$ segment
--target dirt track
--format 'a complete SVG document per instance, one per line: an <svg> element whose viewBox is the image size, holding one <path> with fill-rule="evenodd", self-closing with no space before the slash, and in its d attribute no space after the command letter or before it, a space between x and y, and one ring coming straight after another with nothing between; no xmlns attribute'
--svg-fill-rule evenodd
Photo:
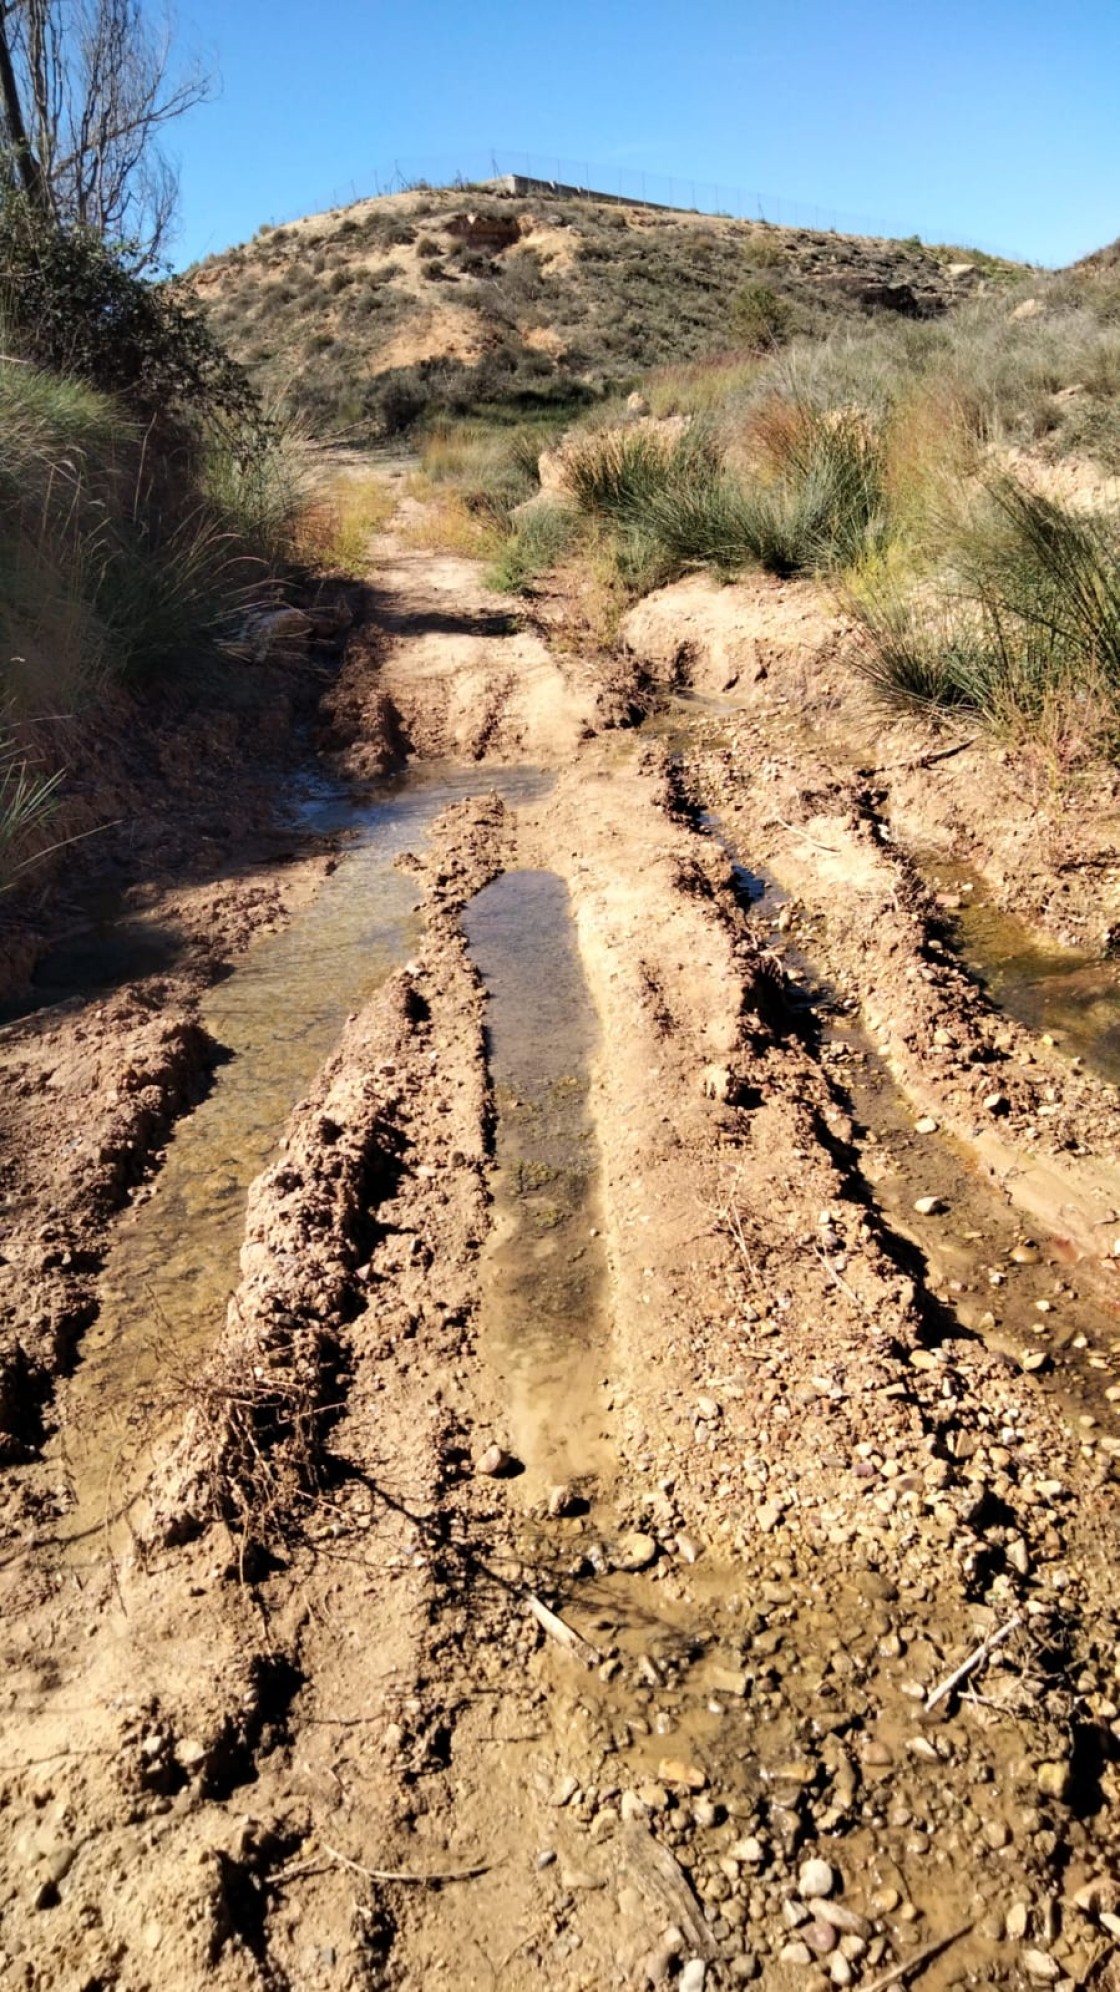
<svg viewBox="0 0 1120 1992"><path fill-rule="evenodd" d="M859 773L861 715L837 626L808 591L725 591L738 617L732 665L687 633L693 583L630 625L630 658L603 670L510 623L468 565L385 541L374 547L375 631L354 642L323 716L323 750L362 776L408 753L478 764L477 792L446 810L413 867L426 921L416 953L348 1023L249 1194L239 1280L206 1361L174 1373L151 1472L123 1474L103 1526L66 1543L82 1505L50 1434L79 1404L84 1341L101 1305L98 1266L130 1178L160 1195L159 1146L205 1085L215 1049L175 989L149 983L12 1028L5 1053L8 1125L44 1141L57 1123L98 1143L91 1175L12 1156L18 1226L13 1282L3 1632L0 1984L24 1987L586 1987L864 1984L944 1939L921 1984L1085 1984L1111 1970L1117 1738L1114 1352L1117 1116L1113 1090L993 1011L937 938L937 911L901 848L926 742L899 729L865 756L904 767L896 788ZM564 1206L560 1174L509 1162L505 1130L535 1128L538 1103L494 1087L485 998L461 917L482 886L526 871L560 880L551 946L573 942L598 1029L587 1070L569 1075L592 1127L591 1159ZM730 708L667 739L612 725L649 679L683 673ZM770 867L787 894L754 905L697 811L707 803L742 863ZM502 767L525 760L551 777L514 803L490 792ZM927 1712L929 1691L1014 1619L996 1652ZM580 1314L549 1327L567 1258L579 1263ZM804 1002L792 940L831 976L832 994ZM1004 877L1043 876L1042 827L1004 862ZM803 730L825 711L836 759ZM983 748L991 796L1013 777Z"/></svg>

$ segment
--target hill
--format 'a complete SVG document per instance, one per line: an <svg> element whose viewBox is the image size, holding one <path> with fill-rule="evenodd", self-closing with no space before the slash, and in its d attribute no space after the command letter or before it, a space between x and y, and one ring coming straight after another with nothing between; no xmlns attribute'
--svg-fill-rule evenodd
<svg viewBox="0 0 1120 1992"><path fill-rule="evenodd" d="M1022 273L1019 266L953 247L840 235L645 206L522 183L466 189L422 189L369 200L259 232L252 242L210 259L189 274L218 331L262 386L324 427L367 433L403 428L433 402L460 412L497 403L522 407L584 401L664 363L691 360L870 315L928 318Z"/></svg>

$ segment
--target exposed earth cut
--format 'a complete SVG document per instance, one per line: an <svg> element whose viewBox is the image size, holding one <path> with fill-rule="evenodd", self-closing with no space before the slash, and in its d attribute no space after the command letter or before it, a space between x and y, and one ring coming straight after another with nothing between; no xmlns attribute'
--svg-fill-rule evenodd
<svg viewBox="0 0 1120 1992"><path fill-rule="evenodd" d="M318 771L299 819L275 796L286 859L237 876L236 840L206 869L165 862L141 909L187 936L168 966L62 992L0 1035L4 1167L0 1757L0 1985L26 1990L685 1987L1110 1986L1119 1927L1116 1458L1120 1457L1120 1114L1104 1060L1120 864L1113 778L1085 787L1079 812L983 738L882 722L857 687L850 627L808 583L686 581L639 606L613 659L560 648L547 598L527 623L462 559L419 551L417 502L400 492L396 520L371 546L369 608L318 687ZM1083 1037L994 1001L968 965L970 896L1095 982ZM271 1105L235 1091L252 1058Z"/></svg>

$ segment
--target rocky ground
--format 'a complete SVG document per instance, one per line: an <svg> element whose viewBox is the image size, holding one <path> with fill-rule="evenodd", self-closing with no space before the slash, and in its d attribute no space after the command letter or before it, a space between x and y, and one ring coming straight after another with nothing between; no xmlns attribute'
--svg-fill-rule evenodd
<svg viewBox="0 0 1120 1992"><path fill-rule="evenodd" d="M24 1988L629 1987L1027 1986L1109 1984L1120 1913L1115 1816L1120 1700L1116 1661L1116 1110L1111 1087L994 1009L954 957L939 909L907 852L970 835L970 860L1043 919L1049 838L1068 839L1062 918L1085 939L1108 850L1107 799L1081 825L1015 807L1023 774L988 748L869 726L844 650L850 637L808 589L721 590L717 650L706 583L645 604L609 671L509 622L468 563L418 555L411 535L376 545L374 623L353 642L322 711L322 751L364 777L406 750L479 770L410 862L425 920L416 951L349 1020L249 1194L240 1261L206 1355L173 1373L174 1414L147 1467L90 1528L58 1452L89 1336L112 1273L115 1209L141 1175L158 1203L162 1145L204 1087L213 1054L176 985L146 981L9 1027L2 1075L15 1220L5 1244L13 1341L40 1378L33 1398L10 1389L0 1717L0 1984ZM531 1167L535 1096L494 1085L498 1024L465 937L479 888L524 874L559 881L544 948L572 951L597 1025L591 1055L568 1076L589 1112L592 1160L559 1220L559 1173ZM612 723L661 682L691 681L693 701L641 731ZM546 777L513 801L494 793L500 772L531 760ZM581 1276L571 1313L547 1314L570 1258Z"/></svg>

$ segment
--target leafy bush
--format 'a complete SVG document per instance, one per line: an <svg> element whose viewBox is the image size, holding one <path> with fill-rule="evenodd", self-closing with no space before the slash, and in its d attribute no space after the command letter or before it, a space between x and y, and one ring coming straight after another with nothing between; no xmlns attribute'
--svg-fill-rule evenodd
<svg viewBox="0 0 1120 1992"><path fill-rule="evenodd" d="M47 222L19 197L7 193L0 202L0 315L9 347L48 371L77 376L101 391L122 394L145 419L197 418L200 413L242 422L257 413L257 399L243 371L217 343L205 319L179 286L149 284L129 271L114 250L92 230L63 231Z"/></svg>

